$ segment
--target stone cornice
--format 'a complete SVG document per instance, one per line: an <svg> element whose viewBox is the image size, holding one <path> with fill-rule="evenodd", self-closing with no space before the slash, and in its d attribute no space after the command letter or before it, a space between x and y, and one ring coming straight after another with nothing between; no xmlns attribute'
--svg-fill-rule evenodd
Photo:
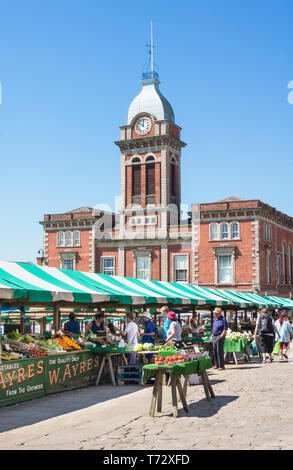
<svg viewBox="0 0 293 470"><path fill-rule="evenodd" d="M161 135L157 136L152 136L132 139L115 141L114 143L122 150L131 150L141 148L141 149L146 148L153 147L155 142L159 143L156 145L168 145L173 148L179 149L186 146L187 144L173 136L169 135Z"/></svg>

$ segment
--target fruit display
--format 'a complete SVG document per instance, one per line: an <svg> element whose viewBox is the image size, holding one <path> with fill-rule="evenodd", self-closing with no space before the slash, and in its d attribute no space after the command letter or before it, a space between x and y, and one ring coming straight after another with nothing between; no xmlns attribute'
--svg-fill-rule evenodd
<svg viewBox="0 0 293 470"><path fill-rule="evenodd" d="M157 355L159 356L155 356L155 364L158 365L168 365L173 366L171 365L183 363L186 361L184 360L185 356L183 355L175 355L164 357Z"/></svg>
<svg viewBox="0 0 293 470"><path fill-rule="evenodd" d="M68 336L62 336L62 338L61 338L67 345L73 349L80 350L82 350L82 347Z"/></svg>
<svg viewBox="0 0 293 470"><path fill-rule="evenodd" d="M23 355L15 352L11 352L1 351L1 360L5 361L16 360L23 359Z"/></svg>
<svg viewBox="0 0 293 470"><path fill-rule="evenodd" d="M36 357L47 356L48 352L46 351L42 351L38 349L34 348L30 348L29 351L30 355L34 357Z"/></svg>
<svg viewBox="0 0 293 470"><path fill-rule="evenodd" d="M202 352L197 353L193 351L186 351L184 355L179 354L175 354L168 356L164 357L159 355L155 356L155 364L158 365L168 365L181 364L185 362L190 362L194 360L196 360L203 357L205 357L209 354L206 352Z"/></svg>
<svg viewBox="0 0 293 470"><path fill-rule="evenodd" d="M66 343L62 338L58 338L58 336L55 341L57 341L59 345L61 348L62 349L66 351L71 351L74 349Z"/></svg>

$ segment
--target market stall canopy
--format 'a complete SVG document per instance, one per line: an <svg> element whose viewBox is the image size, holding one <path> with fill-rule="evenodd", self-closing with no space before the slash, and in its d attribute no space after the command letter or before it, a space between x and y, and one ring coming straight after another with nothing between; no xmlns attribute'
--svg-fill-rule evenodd
<svg viewBox="0 0 293 470"><path fill-rule="evenodd" d="M202 306L206 305L217 306L236 306L242 308L254 306L258 308L269 307L281 307L279 302L253 294L228 290L212 289L192 285L161 281L145 280L87 272L74 271L23 263L17 263L0 261L0 299L6 300L21 299L25 298L28 303L38 303L49 304L53 302L66 302L80 304L86 304L116 302L121 305L135 305L168 304L187 306L192 305Z"/></svg>
<svg viewBox="0 0 293 470"><path fill-rule="evenodd" d="M10 286L11 291L10 296L2 297L2 291L0 291L1 299L15 299L26 298L28 302L47 303L62 301L80 303L95 303L116 300L115 296L110 295L106 292L97 288L86 288L66 275L68 271L55 268L41 267L35 265L23 263L17 263L0 261L0 284L7 287ZM4 296L7 291L3 289Z"/></svg>
<svg viewBox="0 0 293 470"><path fill-rule="evenodd" d="M252 293L243 292L227 290L226 289L222 291L225 292L229 294L232 294L241 299L245 301L251 302L254 306L260 309L261 308L276 308L279 306L278 303L269 300L256 294Z"/></svg>
<svg viewBox="0 0 293 470"><path fill-rule="evenodd" d="M292 299L284 298L273 296L266 296L265 299L269 300L269 301L278 303L279 304L278 307L283 308L293 309L293 301Z"/></svg>
<svg viewBox="0 0 293 470"><path fill-rule="evenodd" d="M146 299L146 303L154 303L163 304L172 303L175 305L229 305L228 301L224 300L218 296L203 291L201 292L191 285L184 285L176 283L162 281L142 280L117 276L109 276L101 274L91 273L79 273L87 276L96 282L102 283L103 287L117 290L120 294L124 293L132 296L141 295ZM78 273L72 271L70 273Z"/></svg>
<svg viewBox="0 0 293 470"><path fill-rule="evenodd" d="M16 295L26 297L28 302L43 303L49 303L61 301L79 303L98 303L111 301L126 305L166 304L183 305L229 305L228 301L217 295L191 285L182 285L169 282L141 280L87 272L74 271L22 263L0 262L0 283L12 285L12 291L9 298L17 298Z"/></svg>
<svg viewBox="0 0 293 470"><path fill-rule="evenodd" d="M12 283L7 281L4 279L0 279L0 299L5 300L15 300L25 298L27 295L27 291L24 289Z"/></svg>

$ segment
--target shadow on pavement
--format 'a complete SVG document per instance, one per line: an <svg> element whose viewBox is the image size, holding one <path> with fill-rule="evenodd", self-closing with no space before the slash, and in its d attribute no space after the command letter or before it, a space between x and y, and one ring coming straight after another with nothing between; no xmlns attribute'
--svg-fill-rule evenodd
<svg viewBox="0 0 293 470"><path fill-rule="evenodd" d="M137 392L145 388L141 385L129 385L113 387L112 385L107 385L91 386L80 389L72 390L49 395L20 403L0 408L0 433L21 427L42 422L42 421L69 413L88 408L103 402Z"/></svg>
<svg viewBox="0 0 293 470"><path fill-rule="evenodd" d="M211 385L214 385L220 383L226 382L226 380L221 380L213 379L215 380L211 379L210 381Z"/></svg>
<svg viewBox="0 0 293 470"><path fill-rule="evenodd" d="M206 398L200 400L196 402L189 402L189 413L186 413L183 411L186 417L193 417L204 418L211 417L218 413L219 410L239 398L239 396L232 396L218 395L213 399L207 402Z"/></svg>
<svg viewBox="0 0 293 470"><path fill-rule="evenodd" d="M263 364L259 363L261 364L257 364L254 366L248 366L244 367L238 366L226 368L226 371L233 370L246 370L253 369L257 369L260 367L256 367L259 365L260 366Z"/></svg>

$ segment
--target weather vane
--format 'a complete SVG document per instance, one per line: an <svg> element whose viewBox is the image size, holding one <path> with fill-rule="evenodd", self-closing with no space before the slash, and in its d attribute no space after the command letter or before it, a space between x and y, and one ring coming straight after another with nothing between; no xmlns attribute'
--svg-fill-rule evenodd
<svg viewBox="0 0 293 470"><path fill-rule="evenodd" d="M153 37L153 33L152 20L150 21L151 29L151 39L150 44L146 44L146 48L147 46L149 48L148 53L150 54L151 72L151 77L154 78L154 50Z"/></svg>

